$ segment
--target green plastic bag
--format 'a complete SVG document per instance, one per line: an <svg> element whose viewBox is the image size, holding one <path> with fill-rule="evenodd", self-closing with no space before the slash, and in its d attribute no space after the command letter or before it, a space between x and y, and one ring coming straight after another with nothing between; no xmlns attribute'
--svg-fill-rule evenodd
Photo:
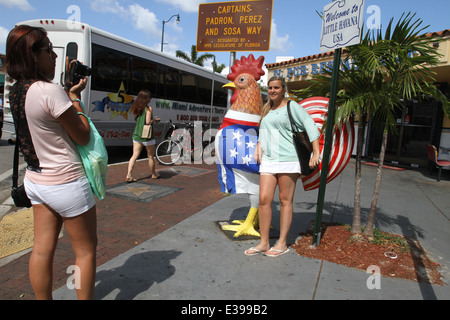
<svg viewBox="0 0 450 320"><path fill-rule="evenodd" d="M106 191L106 178L107 174L108 154L103 139L88 116L82 113L77 113L86 117L90 125L90 142L85 146L76 144L82 161L86 176L90 183L92 189L94 193L100 200L104 199Z"/></svg>

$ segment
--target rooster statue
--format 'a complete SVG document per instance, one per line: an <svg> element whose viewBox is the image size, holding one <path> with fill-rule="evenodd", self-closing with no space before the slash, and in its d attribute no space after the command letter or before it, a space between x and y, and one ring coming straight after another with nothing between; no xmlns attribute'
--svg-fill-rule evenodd
<svg viewBox="0 0 450 320"><path fill-rule="evenodd" d="M217 134L215 139L219 178L222 192L234 194L248 193L251 207L245 221L235 220L232 225L225 225L221 229L235 232L234 237L236 238L243 235L259 237L258 227L259 187L259 165L254 158L254 154L258 140L260 113L263 104L260 90L257 82L265 73L262 69L265 57L261 56L256 60L251 53L248 58L243 57L235 62L228 77L231 82L223 87L233 90L234 94L231 99L231 107L225 116L222 125Z"/></svg>

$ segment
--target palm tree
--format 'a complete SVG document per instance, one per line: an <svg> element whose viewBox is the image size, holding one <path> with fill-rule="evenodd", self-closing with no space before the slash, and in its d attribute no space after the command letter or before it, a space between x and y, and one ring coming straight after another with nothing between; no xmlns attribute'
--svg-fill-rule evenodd
<svg viewBox="0 0 450 320"><path fill-rule="evenodd" d="M381 78L379 74L373 71L375 70L366 64L367 59L363 59L362 51L374 52L374 44L370 39L370 33L367 33L360 45L350 47L345 50L346 56L344 63L353 60L351 64L343 63L343 69L340 69L339 82L339 88L337 98L337 103L340 107L336 112L336 125L341 121L345 121L348 117L353 116L359 119L358 126L356 157L355 178L354 212L351 233L357 235L362 233L361 218L361 205L360 201L361 185L361 164L363 141L366 119L368 119L371 111L376 109L382 96L380 89ZM319 74L314 77L309 88L301 90L295 92L297 96L305 98L316 95L323 96L328 96L331 86L332 69L327 69L323 75Z"/></svg>
<svg viewBox="0 0 450 320"><path fill-rule="evenodd" d="M190 56L184 52L180 50L176 50L176 57L183 59L187 61L203 67L206 60L214 58L214 54L203 54L199 56L197 51L196 49L196 45L192 45L191 50L191 54Z"/></svg>
<svg viewBox="0 0 450 320"><path fill-rule="evenodd" d="M432 85L434 81L433 74L430 67L438 63L438 54L431 44L437 40L418 36L425 28L420 29L421 19L411 22L415 15L402 16L392 31L392 19L389 24L384 39L380 31L376 34L369 30L359 45L353 46L346 49L348 59L354 59L351 68L345 67L340 72L340 78L337 102L340 107L336 113L336 123L354 114L359 117L355 180L354 213L352 227L352 234L361 234L360 184L361 180L361 159L364 124L369 117L373 117L375 122L385 123L384 133L370 213L364 234L369 236L373 236L373 224L380 185L381 187L382 168L389 128L395 129L394 115L396 108L404 108L400 103L401 99L421 98L423 95L437 99L443 103L444 109L448 111L448 101L443 94ZM331 69L323 75L318 75L312 81L312 87L296 92L297 96L306 97L313 95L327 95L331 86ZM409 53L420 53L417 55Z"/></svg>
<svg viewBox="0 0 450 320"><path fill-rule="evenodd" d="M400 103L401 99L407 100L415 98L419 100L433 98L441 102L446 110L449 102L445 97L433 84L435 73L429 68L439 64L439 54L433 46L435 38L420 37L421 33L429 26L421 28L422 19L413 20L416 15L408 13L400 18L396 26L392 29L393 20L390 21L383 40L380 30L377 36L376 44L383 48L382 54L369 62L384 72L384 80L381 85L384 93L384 103L380 105L375 116L379 116L380 120L385 122L374 190L370 211L364 234L373 238L373 226L382 176L382 166L384 161L389 129L395 130L395 109L403 109L404 105Z"/></svg>
<svg viewBox="0 0 450 320"><path fill-rule="evenodd" d="M214 72L218 73L222 73L222 72L226 67L226 65L224 64L218 65L216 61L213 61L212 65L213 67Z"/></svg>

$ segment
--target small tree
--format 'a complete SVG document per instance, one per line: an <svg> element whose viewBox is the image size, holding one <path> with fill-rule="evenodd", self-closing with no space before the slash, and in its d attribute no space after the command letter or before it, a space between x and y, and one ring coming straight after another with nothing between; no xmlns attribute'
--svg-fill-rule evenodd
<svg viewBox="0 0 450 320"><path fill-rule="evenodd" d="M222 72L226 67L226 65L224 64L218 65L217 62L214 61L212 64L213 66L214 72L218 73L222 73Z"/></svg>
<svg viewBox="0 0 450 320"><path fill-rule="evenodd" d="M196 50L196 45L192 45L191 49L191 53L190 56L184 52L180 50L176 50L176 57L180 58L187 61L203 67L206 60L214 58L214 54L205 54L199 55L197 51Z"/></svg>
<svg viewBox="0 0 450 320"><path fill-rule="evenodd" d="M436 38L419 36L427 27L420 28L422 19L413 20L415 16L408 13L400 18L396 26L392 29L393 19L388 25L384 38L379 31L375 44L387 49L378 56L371 59L371 63L384 72L384 79L381 88L384 93L384 103L377 108L377 115L385 124L375 184L370 211L364 234L369 237L373 237L374 220L381 183L383 166L389 129L395 130L395 109L403 109L404 105L400 103L401 98L405 100L415 98L419 100L433 98L441 102L444 106L444 110L448 110L448 100L434 85L434 73L430 68L439 64L439 54L432 44L438 40Z"/></svg>
<svg viewBox="0 0 450 320"><path fill-rule="evenodd" d="M380 83L382 79L380 72L376 72L373 66L366 63L368 60L363 58L369 53L375 55L378 47L374 47L374 43L371 40L369 31L359 45L350 47L345 50L347 56L340 70L337 99L336 104L340 106L336 113L336 124L347 119L348 117L353 116L358 118L358 127L356 157L355 178L354 210L351 234L362 234L361 219L361 204L360 200L361 186L361 165L364 131L366 120L377 107L383 97L380 87ZM332 69L327 69L323 74L319 74L313 77L310 87L295 92L297 96L306 98L315 95L324 96L328 96L331 86Z"/></svg>
<svg viewBox="0 0 450 320"><path fill-rule="evenodd" d="M364 233L369 236L373 236L373 225L378 196L381 184L382 170L389 128L395 129L395 109L404 107L400 103L401 99L421 98L422 96L435 98L443 103L444 110L448 111L449 105L447 98L433 85L434 79L430 67L435 65L439 62L437 50L433 48L432 43L436 42L436 38L418 37L425 28L419 28L422 23L420 19L412 21L415 15L402 15L396 26L392 29L393 19L389 24L384 37L381 32L368 31L360 44L346 49L347 59L353 59L353 64L349 67L344 66L340 73L339 89L337 103L340 107L336 113L336 123L347 118L353 114L359 117L355 180L354 213L352 227L352 234L361 234L360 186L361 180L361 161L364 130L364 125L368 117L373 117L374 121L385 124L383 139L369 218ZM327 95L331 86L331 69L324 74L315 76L310 87L295 93L299 96L306 97L313 95Z"/></svg>

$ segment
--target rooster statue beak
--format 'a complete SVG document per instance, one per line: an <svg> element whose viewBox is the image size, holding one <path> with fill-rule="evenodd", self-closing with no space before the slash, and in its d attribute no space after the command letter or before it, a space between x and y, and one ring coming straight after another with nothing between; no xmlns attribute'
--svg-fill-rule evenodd
<svg viewBox="0 0 450 320"><path fill-rule="evenodd" d="M224 87L222 88L234 90L236 89L235 83L234 85L234 82L231 82L229 83L228 83L222 86Z"/></svg>

